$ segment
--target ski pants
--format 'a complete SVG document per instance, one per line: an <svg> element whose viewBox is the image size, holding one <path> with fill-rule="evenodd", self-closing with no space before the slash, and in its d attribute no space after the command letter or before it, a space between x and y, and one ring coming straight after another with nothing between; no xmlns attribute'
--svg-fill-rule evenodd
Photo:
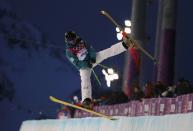
<svg viewBox="0 0 193 131"><path fill-rule="evenodd" d="M92 99L92 91L91 78L90 80L91 74L91 70L92 72L91 68L84 68L86 69L82 69L78 70L80 71L81 87L81 91L82 99L83 102L85 98L89 98ZM93 68L103 61L104 60L108 58L119 54L127 50L123 47L122 42L118 42L120 43L117 43L113 45L109 48L103 50L96 53L96 62L93 66Z"/></svg>

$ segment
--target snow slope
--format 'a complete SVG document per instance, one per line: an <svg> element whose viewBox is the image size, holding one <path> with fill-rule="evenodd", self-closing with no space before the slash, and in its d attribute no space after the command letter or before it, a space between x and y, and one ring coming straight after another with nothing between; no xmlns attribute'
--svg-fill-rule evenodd
<svg viewBox="0 0 193 131"><path fill-rule="evenodd" d="M36 120L30 121L25 121L21 126L20 131L145 131L192 131L193 126L192 122L193 118L193 113L189 113L189 114L166 115L167 116L152 116L132 117L119 117L118 116L119 120L108 120L104 118L95 118L87 117L89 118L84 118L57 120L44 120L34 121Z"/></svg>

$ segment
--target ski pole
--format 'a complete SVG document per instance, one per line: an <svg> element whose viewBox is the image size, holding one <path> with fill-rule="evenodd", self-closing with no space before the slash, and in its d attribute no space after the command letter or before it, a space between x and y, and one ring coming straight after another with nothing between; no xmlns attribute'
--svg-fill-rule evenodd
<svg viewBox="0 0 193 131"><path fill-rule="evenodd" d="M109 69L110 67L100 64L97 64L103 68Z"/></svg>
<svg viewBox="0 0 193 131"><path fill-rule="evenodd" d="M101 83L98 77L93 69L91 69L99 85L100 87L101 85Z"/></svg>

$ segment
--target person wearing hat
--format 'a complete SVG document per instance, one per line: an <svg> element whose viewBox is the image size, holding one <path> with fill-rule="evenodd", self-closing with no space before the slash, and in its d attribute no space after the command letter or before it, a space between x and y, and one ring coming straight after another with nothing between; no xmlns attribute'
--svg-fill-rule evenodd
<svg viewBox="0 0 193 131"><path fill-rule="evenodd" d="M104 50L100 51L96 53L95 49L90 45L79 37L74 31L69 31L65 33L66 52L66 56L69 61L78 69L80 73L81 85L81 91L82 101L81 101L83 106L87 106L91 104L92 102L92 89L91 80L90 80L92 68L93 68L104 60L108 58L119 54L125 51L130 47L129 42L127 42L127 40L123 35L123 41L121 42L119 42Z"/></svg>

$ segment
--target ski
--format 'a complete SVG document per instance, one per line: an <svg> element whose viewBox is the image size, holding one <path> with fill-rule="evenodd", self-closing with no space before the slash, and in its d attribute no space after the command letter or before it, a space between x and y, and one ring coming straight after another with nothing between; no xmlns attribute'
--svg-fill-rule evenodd
<svg viewBox="0 0 193 131"><path fill-rule="evenodd" d="M128 34L125 34L128 41L133 45L138 48L147 56L152 60L154 61L152 62L156 62L156 59L147 51L138 43ZM123 27L118 24L112 17L110 14L103 10L102 9L101 14L106 17L117 27L123 32L124 32L124 31Z"/></svg>
<svg viewBox="0 0 193 131"><path fill-rule="evenodd" d="M109 116L98 112L96 112L92 110L81 107L67 102L63 101L52 96L49 96L49 99L53 102L68 106L73 108L81 110L92 114L98 116L111 120L116 120L118 119L111 117L113 116Z"/></svg>

